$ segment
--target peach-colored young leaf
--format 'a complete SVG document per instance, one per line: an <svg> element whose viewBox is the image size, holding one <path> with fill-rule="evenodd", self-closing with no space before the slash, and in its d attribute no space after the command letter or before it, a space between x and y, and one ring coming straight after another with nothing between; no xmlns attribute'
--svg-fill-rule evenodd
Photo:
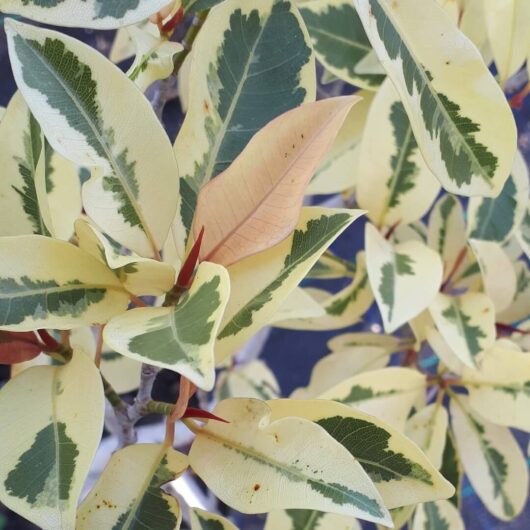
<svg viewBox="0 0 530 530"><path fill-rule="evenodd" d="M204 225L205 229L200 258L227 266L278 243L291 233L298 220L305 190L311 178L331 146L352 105L360 99L355 96L328 99L305 104L282 115L272 121L254 137L241 154L225 172L211 181L200 192L192 229L194 240Z"/></svg>

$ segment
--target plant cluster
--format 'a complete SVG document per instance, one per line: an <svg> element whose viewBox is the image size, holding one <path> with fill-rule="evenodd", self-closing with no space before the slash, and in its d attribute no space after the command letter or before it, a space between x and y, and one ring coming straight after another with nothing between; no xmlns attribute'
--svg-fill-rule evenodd
<svg viewBox="0 0 530 530"><path fill-rule="evenodd" d="M519 516L527 501L529 477L526 459L511 429L530 431L530 223L528 169L517 147L517 128L505 91L530 56L530 2L511 0L181 0L0 0L0 11L34 21L4 20L10 60L18 89L0 120L0 362L11 365L12 378L0 389L0 502L45 530L179 529L183 515L193 530L235 530L229 519L182 504L164 487L191 469L224 504L245 514L267 513L266 530L352 530L364 519L382 527L457 530L465 528L460 510L463 473L490 513L504 522ZM241 348L266 325L292 330L338 330L307 385L282 400L275 376L261 360L234 362ZM110 61L85 43L39 24L117 30ZM120 445L87 497L78 502L105 425ZM176 77L185 119L173 146L159 118L171 83ZM345 259L328 250L334 240L365 215L364 250ZM137 444L137 421L148 415L166 416L166 437L162 443ZM152 387L161 368L180 375L179 391L173 404L152 400ZM384 332L343 332L362 320L375 301ZM195 436L187 453L176 451L175 422L182 422ZM339 207L303 205L315 195L334 195ZM132 55L135 61L125 74L114 63ZM331 95L347 84L358 88L352 96ZM343 282L338 293L325 288L329 279ZM192 408L189 401L199 391L203 408ZM159 102L153 105L144 94L154 88ZM519 104L530 89L524 88L511 102ZM188 28L181 43L173 39L179 29ZM317 99L317 61L323 74Z"/></svg>

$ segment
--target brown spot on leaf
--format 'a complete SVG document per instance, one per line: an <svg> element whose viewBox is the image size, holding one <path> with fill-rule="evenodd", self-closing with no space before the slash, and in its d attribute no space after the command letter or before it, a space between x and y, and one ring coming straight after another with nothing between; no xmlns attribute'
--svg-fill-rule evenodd
<svg viewBox="0 0 530 530"><path fill-rule="evenodd" d="M256 483L253 488L255 490L253 491L258 491L261 487L261 485L257 483Z"/></svg>

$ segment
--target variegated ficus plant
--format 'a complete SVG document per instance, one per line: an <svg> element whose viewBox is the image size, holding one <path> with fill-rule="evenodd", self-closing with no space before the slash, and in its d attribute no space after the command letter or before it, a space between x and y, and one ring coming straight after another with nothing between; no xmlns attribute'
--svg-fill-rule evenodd
<svg viewBox="0 0 530 530"><path fill-rule="evenodd" d="M526 504L529 478L522 431L530 430L530 240L529 179L511 108L527 94L525 63L530 54L530 1L521 0L195 0L113 0L0 0L10 61L17 88L0 121L0 362L11 366L11 377L0 390L0 502L44 530L177 530L234 530L235 513L266 514L265 530L353 530L364 520L380 526L418 530L458 530L465 527L461 507L463 477L493 516L505 522L520 516ZM336 331L306 385L283 400L275 376L259 358L258 336L272 326L289 330ZM109 58L85 43L46 25L117 30ZM174 494L183 479L204 481L226 518ZM161 119L164 103L175 94L186 114L173 145ZM151 390L161 370L172 371L179 383L172 402L155 401ZM354 256L328 249L351 224L365 247ZM147 415L157 419L162 436L138 444L138 422ZM94 475L93 458L106 445L105 468ZM134 55L131 68L125 73L114 64Z"/></svg>

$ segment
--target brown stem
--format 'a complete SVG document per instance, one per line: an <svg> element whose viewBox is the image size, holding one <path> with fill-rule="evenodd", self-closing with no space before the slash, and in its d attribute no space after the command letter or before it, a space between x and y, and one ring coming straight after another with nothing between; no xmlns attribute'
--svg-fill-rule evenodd
<svg viewBox="0 0 530 530"><path fill-rule="evenodd" d="M101 359L103 347L103 331L105 326L104 325L100 326L99 326L97 343L96 348L95 359L94 361L96 366L99 368L101 363Z"/></svg>
<svg viewBox="0 0 530 530"><path fill-rule="evenodd" d="M440 288L440 291L443 292L447 289L451 282L454 276L464 261L467 254L467 248L465 247L461 249L461 250L457 257L457 258L447 278Z"/></svg>

